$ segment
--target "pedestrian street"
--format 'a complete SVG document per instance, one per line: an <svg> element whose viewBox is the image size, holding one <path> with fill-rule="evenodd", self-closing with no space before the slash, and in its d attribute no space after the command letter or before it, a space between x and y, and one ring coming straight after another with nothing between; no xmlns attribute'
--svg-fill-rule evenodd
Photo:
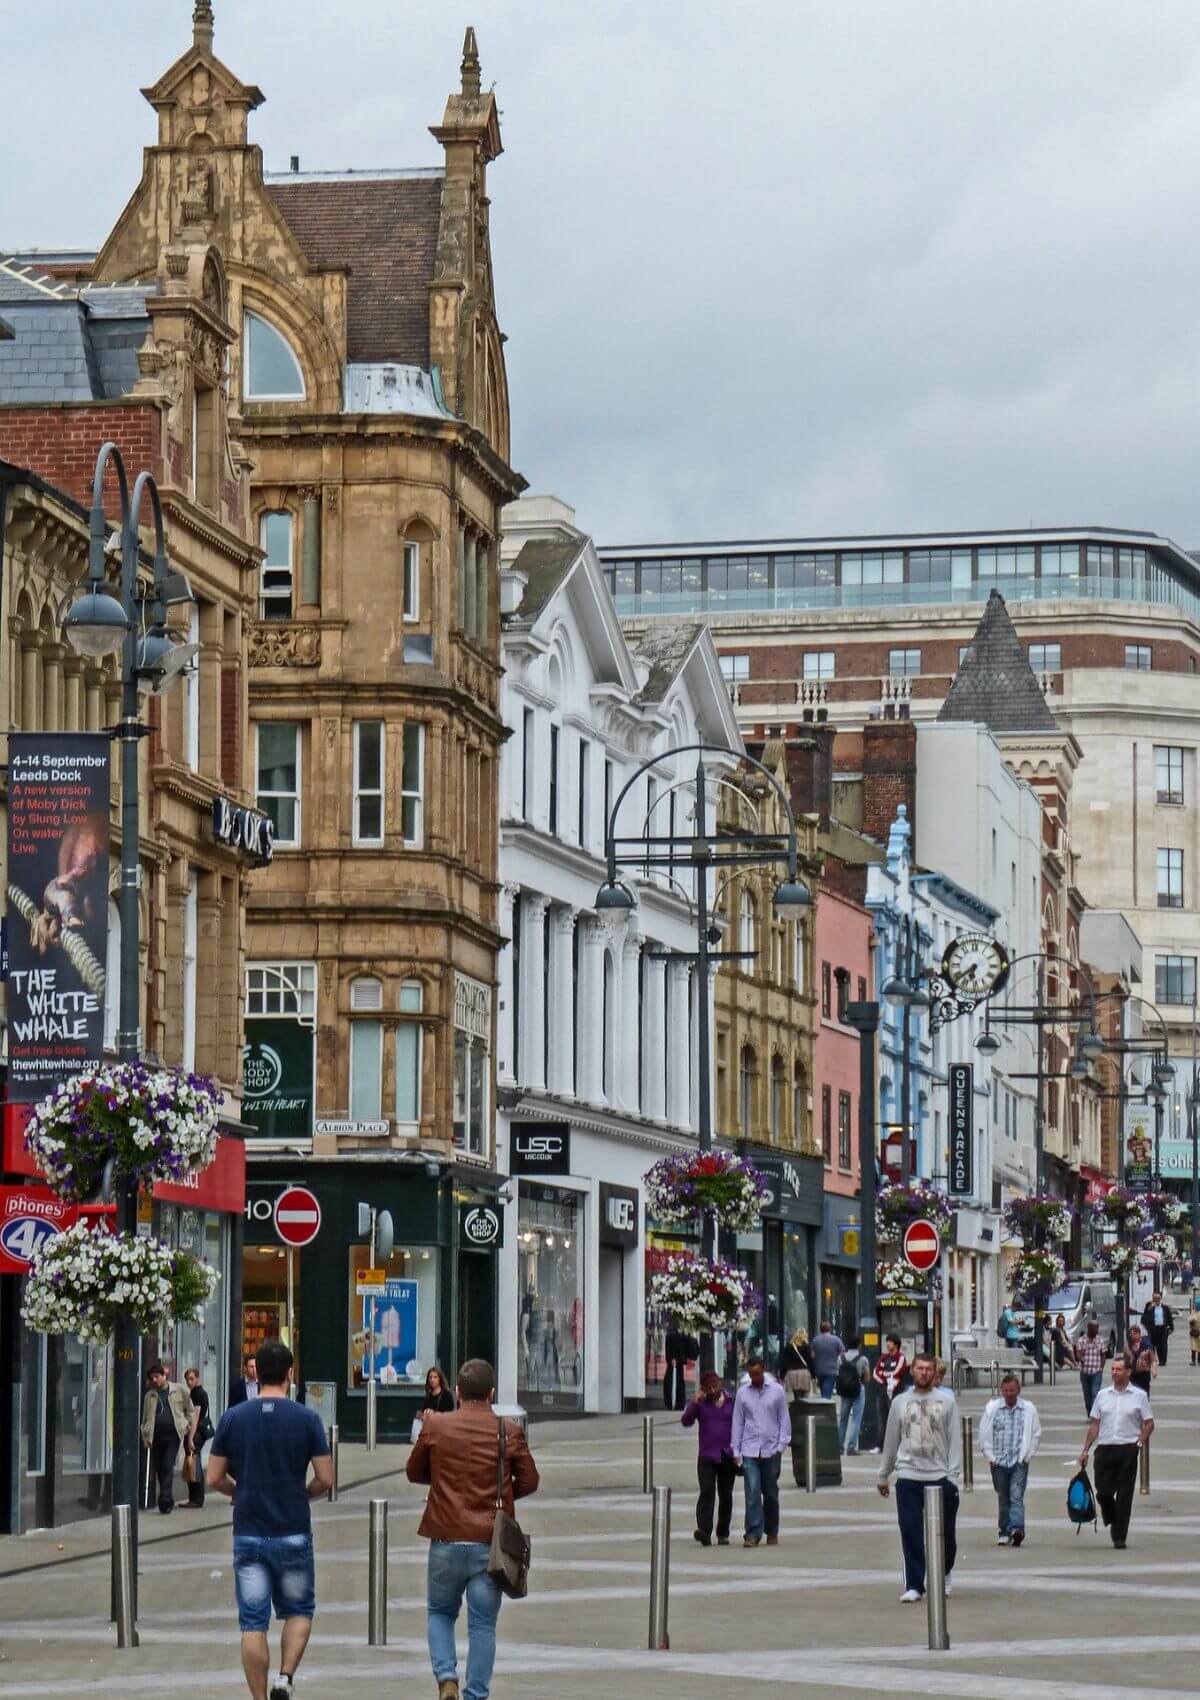
<svg viewBox="0 0 1200 1700"><path fill-rule="evenodd" d="M958 1563L948 1606L950 1651L927 1650L925 1605L901 1605L895 1506L877 1496L873 1456L847 1459L845 1486L805 1494L785 1470L781 1545L746 1551L739 1544L740 1484L731 1546L702 1550L691 1538L695 1492L694 1435L660 1412L655 1433L655 1480L673 1487L669 1652L647 1652L650 1502L641 1486L641 1419L635 1416L534 1424L530 1435L543 1487L518 1508L535 1546L530 1598L502 1607L495 1700L549 1700L562 1694L665 1700L681 1691L718 1700L748 1681L765 1700L786 1694L831 1695L849 1690L1042 1700L1136 1700L1194 1691L1200 1640L1200 1586L1194 1556L1200 1534L1198 1371L1184 1354L1156 1382L1150 1494L1136 1497L1128 1551L1115 1552L1103 1530L1075 1532L1065 1516L1065 1495L1086 1427L1077 1376L1063 1375L1055 1388L1027 1389L1043 1416L1043 1442L1029 1479L1027 1544L1020 1551L996 1548L995 1497L976 1443L974 1492L961 1498ZM217 1700L243 1695L232 1595L227 1507L211 1498L202 1514L144 1515L140 1576L140 1649L119 1654L108 1616L107 1525L95 1522L0 1542L0 1693L8 1700L159 1694L171 1682ZM313 1639L296 1686L297 1696L328 1694L349 1681L360 1700L434 1692L424 1641L424 1543L415 1536L421 1493L403 1479L403 1453L343 1448L340 1500L315 1506L319 1600ZM390 1503L388 1646L367 1647L367 1501L385 1495ZM987 1391L964 1394L961 1409L978 1420Z"/></svg>

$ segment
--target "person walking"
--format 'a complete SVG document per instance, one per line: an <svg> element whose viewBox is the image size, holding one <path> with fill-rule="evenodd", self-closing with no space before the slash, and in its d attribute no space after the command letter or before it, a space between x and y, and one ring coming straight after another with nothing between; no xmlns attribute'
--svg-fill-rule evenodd
<svg viewBox="0 0 1200 1700"><path fill-rule="evenodd" d="M1087 1321L1085 1335L1075 1343L1074 1358L1079 1370L1081 1389L1085 1406L1085 1414L1090 1417L1095 1398L1103 1385L1103 1367L1107 1354L1107 1345L1100 1337L1098 1320L1092 1318Z"/></svg>
<svg viewBox="0 0 1200 1700"><path fill-rule="evenodd" d="M688 1403L680 1418L684 1427L698 1426L697 1472L699 1485L694 1539L705 1548L712 1544L715 1501L717 1545L729 1545L736 1467L732 1447L733 1398L728 1394L719 1375L709 1371L703 1376L698 1396Z"/></svg>
<svg viewBox="0 0 1200 1700"><path fill-rule="evenodd" d="M1030 1463L1040 1444L1041 1424L1036 1407L1021 1396L1021 1379L1012 1371L1001 1377L1000 1396L987 1401L980 1425L980 1446L989 1464L998 1500L998 1545L1021 1547L1025 1538L1025 1493Z"/></svg>
<svg viewBox="0 0 1200 1700"><path fill-rule="evenodd" d="M851 1334L836 1370L834 1389L838 1397L838 1424L839 1450L846 1455L857 1455L866 1397L866 1388L871 1374L869 1361L859 1348L859 1340L857 1334Z"/></svg>
<svg viewBox="0 0 1200 1700"><path fill-rule="evenodd" d="M1104 1524L1108 1527L1114 1548L1122 1550L1126 1547L1138 1465L1138 1447L1147 1443L1155 1427L1147 1393L1131 1384L1129 1355L1120 1352L1112 1361L1110 1386L1099 1391L1094 1402L1079 1463L1085 1469L1091 1449L1095 1446L1095 1489Z"/></svg>
<svg viewBox="0 0 1200 1700"><path fill-rule="evenodd" d="M423 1417L427 1412L443 1413L453 1411L456 1406L455 1395L446 1385L444 1378L440 1369L435 1366L429 1369L425 1381L425 1391L420 1410Z"/></svg>
<svg viewBox="0 0 1200 1700"><path fill-rule="evenodd" d="M149 1386L144 1397L141 1422L141 1437L151 1457L151 1479L156 1485L159 1514L169 1514L174 1508L174 1474L180 1446L191 1429L194 1410L187 1387L180 1383L170 1382L162 1361L155 1361L147 1372Z"/></svg>
<svg viewBox="0 0 1200 1700"><path fill-rule="evenodd" d="M832 1330L832 1324L826 1319L820 1323L818 1335L812 1344L814 1367L822 1398L827 1399L832 1398L838 1363L846 1349L843 1340Z"/></svg>
<svg viewBox="0 0 1200 1700"><path fill-rule="evenodd" d="M1127 1349L1131 1367L1130 1379L1133 1386L1142 1390L1149 1398L1152 1384L1158 1373L1158 1358L1149 1338L1138 1324L1133 1324L1129 1329Z"/></svg>
<svg viewBox="0 0 1200 1700"><path fill-rule="evenodd" d="M245 1357L242 1376L235 1378L231 1386L228 1404L230 1408L254 1398L259 1394L258 1370L256 1356L252 1353Z"/></svg>
<svg viewBox="0 0 1200 1700"><path fill-rule="evenodd" d="M744 1547L758 1547L765 1533L767 1546L779 1544L779 1480L782 1454L791 1446L791 1423L787 1397L783 1386L773 1379L768 1382L762 1357L754 1356L747 1361L748 1381L737 1390L732 1419L731 1446L734 1459L743 1469L745 1508Z"/></svg>
<svg viewBox="0 0 1200 1700"><path fill-rule="evenodd" d="M779 1363L779 1377L790 1397L806 1397L811 1391L814 1378L814 1360L807 1330L798 1326L781 1352Z"/></svg>
<svg viewBox="0 0 1200 1700"><path fill-rule="evenodd" d="M278 1675L269 1690L269 1700L291 1700L293 1679L309 1641L316 1604L310 1500L327 1495L334 1479L325 1428L317 1411L290 1398L294 1359L290 1349L277 1339L266 1339L258 1349L258 1395L226 1410L217 1426L207 1470L207 1486L233 1499L233 1565L244 1676L253 1700L268 1700L270 1653L268 1638L272 1609L282 1624Z"/></svg>
<svg viewBox="0 0 1200 1700"><path fill-rule="evenodd" d="M488 1573L489 1552L499 1497L504 1509L511 1517L515 1500L537 1492L539 1476L522 1428L493 1414L495 1371L484 1359L469 1359L459 1368L457 1410L427 1414L419 1436L408 1457L405 1474L411 1482L430 1486L418 1532L430 1540L427 1571L427 1639L439 1700L459 1700L455 1627L465 1595L469 1615L465 1700L488 1700L495 1658L497 1621L502 1599L501 1589Z"/></svg>
<svg viewBox="0 0 1200 1700"><path fill-rule="evenodd" d="M956 1556L956 1527L962 1459L960 1426L956 1399L950 1389L934 1387L934 1358L921 1351L913 1358L913 1387L895 1397L889 1412L877 1486L881 1497L889 1496L889 1478L895 1472L897 1513L901 1541L904 1588L901 1603L914 1603L925 1593L924 1490L929 1485L940 1486L943 1498L946 1592L950 1593L950 1578Z"/></svg>
<svg viewBox="0 0 1200 1700"><path fill-rule="evenodd" d="M1006 1303L1001 1311L997 1326L997 1333L1003 1345L1010 1348L1020 1345L1020 1328L1010 1303Z"/></svg>
<svg viewBox="0 0 1200 1700"><path fill-rule="evenodd" d="M664 1344L666 1363L663 1385L664 1407L669 1410L682 1411L686 1403L685 1376L685 1364L699 1357L699 1342L693 1337L672 1326L667 1331Z"/></svg>
<svg viewBox="0 0 1200 1700"><path fill-rule="evenodd" d="M198 1371L190 1367L183 1375L193 1409L190 1428L184 1442L186 1455L191 1459L187 1507L203 1508L205 1501L205 1468L203 1456L204 1445L213 1437L214 1429L211 1419L209 1395L201 1383Z"/></svg>
<svg viewBox="0 0 1200 1700"><path fill-rule="evenodd" d="M1163 1301L1162 1290L1156 1290L1142 1312L1142 1325L1161 1365L1165 1366L1167 1362L1169 1337L1174 1328L1174 1317L1171 1307Z"/></svg>
<svg viewBox="0 0 1200 1700"><path fill-rule="evenodd" d="M1189 1317L1189 1338L1191 1365L1195 1366L1200 1359L1200 1312L1193 1309Z"/></svg>

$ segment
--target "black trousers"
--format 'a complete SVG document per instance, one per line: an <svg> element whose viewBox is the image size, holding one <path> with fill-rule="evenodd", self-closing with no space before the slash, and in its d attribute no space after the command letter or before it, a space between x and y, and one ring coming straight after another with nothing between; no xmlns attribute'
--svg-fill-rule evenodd
<svg viewBox="0 0 1200 1700"><path fill-rule="evenodd" d="M697 1471L700 1490L696 1510L696 1527L702 1535L711 1538L713 1531L714 1499L717 1507L716 1532L718 1539L727 1539L730 1535L736 1466L731 1459L724 1459L719 1463L702 1457L698 1459Z"/></svg>
<svg viewBox="0 0 1200 1700"><path fill-rule="evenodd" d="M1138 1448L1135 1444L1099 1445L1094 1454L1095 1489L1103 1520L1114 1542L1125 1541L1129 1527L1138 1468Z"/></svg>
<svg viewBox="0 0 1200 1700"><path fill-rule="evenodd" d="M196 1480L188 1484L188 1499L190 1504L203 1506L205 1502L205 1478L203 1454L205 1442L195 1448L194 1461Z"/></svg>
<svg viewBox="0 0 1200 1700"><path fill-rule="evenodd" d="M157 1503L159 1511L164 1513L174 1508L174 1473L181 1440L177 1434L166 1436L155 1435L150 1448L151 1460L151 1483L157 1485Z"/></svg>
<svg viewBox="0 0 1200 1700"><path fill-rule="evenodd" d="M1169 1332L1164 1326L1163 1328L1153 1328L1149 1330L1150 1339L1161 1365L1167 1365Z"/></svg>

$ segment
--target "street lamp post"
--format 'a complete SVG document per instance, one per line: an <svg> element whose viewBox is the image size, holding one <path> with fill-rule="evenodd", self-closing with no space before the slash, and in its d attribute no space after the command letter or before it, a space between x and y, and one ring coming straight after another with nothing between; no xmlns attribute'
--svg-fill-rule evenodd
<svg viewBox="0 0 1200 1700"><path fill-rule="evenodd" d="M876 1288L875 1198L876 1184L876 1064L875 1045L880 1013L878 1002L858 1001L846 1004L846 1021L858 1031L860 1044L859 1061L860 1082L859 1101L860 1236L860 1282L859 1327L861 1344L871 1357L872 1365L880 1343Z"/></svg>
<svg viewBox="0 0 1200 1700"><path fill-rule="evenodd" d="M605 827L606 880L596 896L596 911L626 916L636 905L636 893L618 877L620 869L666 867L672 880L681 864L692 866L697 936L695 952L671 954L673 959L695 963L697 992L697 1145L702 1153L712 1147L711 1052L709 977L712 964L727 960L741 960L754 952L722 951L712 949L709 876L723 870L785 863L787 872L773 896L776 914L795 919L811 904L811 893L798 874L798 846L794 814L785 790L762 763L747 755L742 758L766 778L783 808L787 831L775 834L752 831L708 831L708 786L704 758L728 759L731 752L699 742L666 753L673 757L696 754L694 831L689 835L655 835L647 818L645 832L635 837L617 837L616 822L621 804L639 778L662 763L663 753L646 760L631 774L613 801ZM717 1225L714 1213L705 1211L701 1255L716 1258ZM712 1334L702 1337L701 1371L713 1369Z"/></svg>
<svg viewBox="0 0 1200 1700"><path fill-rule="evenodd" d="M137 475L131 499L123 459L112 441L99 449L93 479L87 588L74 601L63 622L64 635L78 653L98 660L121 651L121 718L113 733L121 747L121 869L118 905L121 928L117 1051L120 1062L135 1062L141 1049L139 1010L140 889L138 743L148 729L138 721L139 686L158 690L178 676L195 646L174 644L164 631L168 606L193 600L185 574L171 570L167 562L161 504L155 479L146 471ZM122 1312L113 1331L112 1501L130 1507L136 1577L140 1409L139 1334L131 1314ZM115 597L105 579L107 526L103 505L103 478L110 460L117 474L121 506L119 594ZM155 532L154 587L150 596L139 595L138 576L140 510L145 492L149 491ZM138 1185L135 1178L118 1176L114 1184L116 1233L137 1232Z"/></svg>

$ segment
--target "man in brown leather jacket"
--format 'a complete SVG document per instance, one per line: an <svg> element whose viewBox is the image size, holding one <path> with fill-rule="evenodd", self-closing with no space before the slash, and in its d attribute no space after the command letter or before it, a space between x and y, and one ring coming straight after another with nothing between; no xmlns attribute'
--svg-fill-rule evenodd
<svg viewBox="0 0 1200 1700"><path fill-rule="evenodd" d="M427 1592L427 1636L439 1700L459 1700L455 1627L465 1593L468 1609L468 1656L464 1700L487 1700L495 1656L497 1619L503 1595L486 1572L497 1501L500 1421L491 1410L495 1377L491 1364L475 1358L462 1364L457 1382L459 1409L448 1413L427 1412L406 1466L409 1481L431 1486L418 1532L430 1539ZM502 1503L511 1516L515 1499L534 1493L540 1480L521 1427L505 1421L505 1462Z"/></svg>

